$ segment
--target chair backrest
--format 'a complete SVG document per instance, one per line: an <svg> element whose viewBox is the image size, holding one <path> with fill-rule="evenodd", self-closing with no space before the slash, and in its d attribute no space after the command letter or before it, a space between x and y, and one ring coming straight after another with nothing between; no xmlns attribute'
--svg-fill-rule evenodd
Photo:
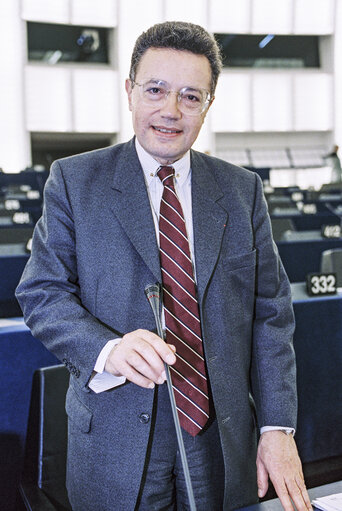
<svg viewBox="0 0 342 511"><path fill-rule="evenodd" d="M22 478L23 483L28 483L36 485L50 498L64 509L71 509L68 499L65 484L67 444L67 416L65 410L65 400L69 379L69 372L63 364L39 369L34 372L25 450L24 468Z"/></svg>
<svg viewBox="0 0 342 511"><path fill-rule="evenodd" d="M332 272L336 273L337 281L337 287L342 287L342 248L336 248L328 250L322 252L321 259L321 267L320 269L322 273L327 273Z"/></svg>
<svg viewBox="0 0 342 511"><path fill-rule="evenodd" d="M272 218L271 220L273 237L276 242L282 240L285 232L290 231L292 232L296 230L294 224L292 220L288 218Z"/></svg>
<svg viewBox="0 0 342 511"><path fill-rule="evenodd" d="M33 226L17 227L19 226L2 226L0 229L0 244L20 243L24 243L26 244L28 240L32 237L33 231Z"/></svg>

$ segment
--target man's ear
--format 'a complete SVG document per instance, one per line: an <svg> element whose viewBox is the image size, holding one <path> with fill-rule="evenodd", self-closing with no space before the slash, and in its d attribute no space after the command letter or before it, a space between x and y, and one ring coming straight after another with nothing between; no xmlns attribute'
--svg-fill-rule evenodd
<svg viewBox="0 0 342 511"><path fill-rule="evenodd" d="M210 101L207 111L208 111L214 101L215 97L214 95L210 100Z"/></svg>
<svg viewBox="0 0 342 511"><path fill-rule="evenodd" d="M203 121L202 121L203 123L205 119L210 107L211 107L212 104L215 98L215 96L213 96L210 100L208 107L203 115Z"/></svg>
<svg viewBox="0 0 342 511"><path fill-rule="evenodd" d="M132 111L132 87L131 80L127 78L125 82L125 87L127 94L128 98L129 110Z"/></svg>

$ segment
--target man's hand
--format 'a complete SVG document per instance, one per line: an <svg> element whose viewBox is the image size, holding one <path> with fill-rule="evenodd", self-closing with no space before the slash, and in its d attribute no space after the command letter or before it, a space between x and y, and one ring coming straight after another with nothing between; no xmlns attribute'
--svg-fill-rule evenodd
<svg viewBox="0 0 342 511"><path fill-rule="evenodd" d="M160 384L164 382L166 378L163 361L170 365L176 363L175 351L175 347L166 343L157 335L147 330L140 329L124 335L120 343L113 348L108 357L105 366L105 371L117 376L124 376L133 383L145 388L153 388L155 383Z"/></svg>
<svg viewBox="0 0 342 511"><path fill-rule="evenodd" d="M258 493L259 497L263 497L266 493L268 488L268 477L272 481L273 485L285 511L293 511L293 506L291 502L290 496L298 511L303 511L312 510L309 497L305 486L301 464L294 439L291 435L287 435L280 431L267 431L261 435L259 443L256 463L257 467Z"/></svg>

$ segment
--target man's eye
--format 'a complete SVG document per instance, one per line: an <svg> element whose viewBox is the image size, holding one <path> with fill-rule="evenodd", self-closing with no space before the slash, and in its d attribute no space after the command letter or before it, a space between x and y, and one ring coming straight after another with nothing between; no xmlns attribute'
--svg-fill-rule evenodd
<svg viewBox="0 0 342 511"><path fill-rule="evenodd" d="M199 102L200 100L201 99L197 96L193 94L187 94L182 97L187 101L192 102Z"/></svg>
<svg viewBox="0 0 342 511"><path fill-rule="evenodd" d="M159 95L163 93L163 90L161 88L157 87L151 87L146 90L146 91L148 94L155 95Z"/></svg>

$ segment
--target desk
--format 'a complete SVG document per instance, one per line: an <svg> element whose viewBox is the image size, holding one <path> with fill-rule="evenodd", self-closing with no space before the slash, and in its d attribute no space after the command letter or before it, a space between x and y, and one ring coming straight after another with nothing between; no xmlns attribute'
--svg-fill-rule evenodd
<svg viewBox="0 0 342 511"><path fill-rule="evenodd" d="M7 327L5 320L0 320L0 386L1 390L0 411L0 491L1 498L0 505L1 511L15 511L15 493L20 477L27 423L31 390L33 371L39 367L50 366L60 362L38 341L33 337L21 318L9 320Z"/></svg>
<svg viewBox="0 0 342 511"><path fill-rule="evenodd" d="M284 239L280 241L292 242L296 242L301 241L299 242L308 241L320 241L326 239L324 238L323 238L321 233L320 230L306 230L304 231L288 231L284 233L283 238Z"/></svg>
<svg viewBox="0 0 342 511"><path fill-rule="evenodd" d="M291 282L302 282L306 280L306 275L311 272L319 272L320 266L321 255L324 250L336 248L342 248L342 239L326 239L321 237L313 236L317 239L303 239L300 237L300 233L296 233L299 237L299 239L294 239L291 241L281 241L277 242L278 250L286 271Z"/></svg>
<svg viewBox="0 0 342 511"><path fill-rule="evenodd" d="M49 174L48 170L41 171L37 171L33 170L26 170L16 174L6 173L0 173L0 189L3 188L5 189L12 186L19 186L26 185L30 186L34 190L38 190L42 193L47 179Z"/></svg>
<svg viewBox="0 0 342 511"><path fill-rule="evenodd" d="M340 217L333 212L329 211L319 212L316 214L303 214L297 210L289 210L287 211L279 209L271 214L271 218L277 219L278 218L287 218L291 219L297 231L303 231L317 229L321 229L322 225L335 225L340 223Z"/></svg>
<svg viewBox="0 0 342 511"><path fill-rule="evenodd" d="M342 455L342 294L323 297L310 297L306 295L304 283L291 284L296 322L294 341L297 363L298 402L299 408L296 440L302 461L307 462Z"/></svg>
<svg viewBox="0 0 342 511"><path fill-rule="evenodd" d="M304 283L292 284L293 302L297 325L294 338L294 344L297 360L297 371L299 410L296 439L301 457L305 463L334 456L342 455L342 327L342 295L310 298L306 296ZM15 489L20 473L28 412L32 377L34 370L39 367L53 365L59 362L30 333L22 320L16 319L11 326L0 326L0 384L3 397L0 401L0 493L6 492L6 502L13 503ZM265 507L271 500L262 504L262 508L246 508L246 511L267 511L281 509L276 507ZM9 504L5 511L15 511L15 507Z"/></svg>
<svg viewBox="0 0 342 511"><path fill-rule="evenodd" d="M342 492L342 481L338 482L313 488L308 491L311 501L319 497L323 497L329 495ZM283 511L283 509L279 500L280 499L273 499L268 501L253 505L242 508L238 511Z"/></svg>

